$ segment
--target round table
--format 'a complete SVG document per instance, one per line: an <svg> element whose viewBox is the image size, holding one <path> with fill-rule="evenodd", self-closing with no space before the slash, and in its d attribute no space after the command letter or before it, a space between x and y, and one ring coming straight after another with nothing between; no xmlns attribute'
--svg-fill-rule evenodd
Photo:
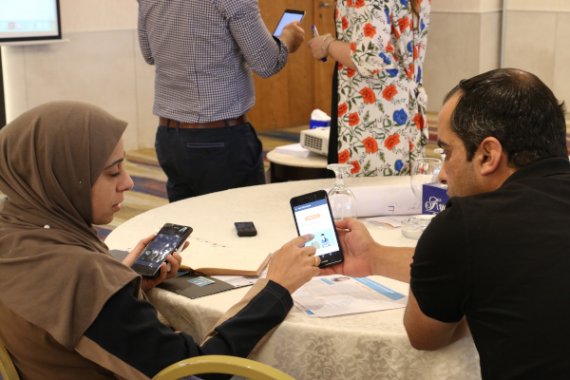
<svg viewBox="0 0 570 380"><path fill-rule="evenodd" d="M429 352L415 350L410 346L403 324L403 309L325 318L309 317L294 307L283 323L252 353L251 357L280 369L299 379L480 379L478 355L471 338L464 338L441 350ZM194 227L188 250L192 248L192 238L237 248L253 248L272 252L297 235L289 204L290 197L333 186L333 179L312 180L278 183L228 190L172 203L146 212L118 226L105 241L111 249L130 249L141 238L157 231L164 222L184 224ZM200 342L225 311L245 294L249 288L240 288L196 299L192 299L161 289L154 289L150 295L151 301L174 328L190 334ZM368 224L371 234L380 243L398 246L414 246L415 242L402 236L399 230ZM238 238L232 222L253 220L259 233L256 237ZM408 294L408 284L378 276L371 276L377 281L401 293ZM399 180L392 178L358 178L358 183L392 183Z"/></svg>
<svg viewBox="0 0 570 380"><path fill-rule="evenodd" d="M267 158L270 163L270 181L271 183L295 180L300 180L324 178L334 178L334 173L326 169L327 163L327 157L311 152L300 147L300 144L292 144L284 146L277 147L267 153Z"/></svg>

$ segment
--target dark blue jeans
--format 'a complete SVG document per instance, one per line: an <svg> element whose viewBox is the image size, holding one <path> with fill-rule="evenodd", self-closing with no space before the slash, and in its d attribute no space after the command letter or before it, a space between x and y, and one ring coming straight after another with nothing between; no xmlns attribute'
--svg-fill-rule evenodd
<svg viewBox="0 0 570 380"><path fill-rule="evenodd" d="M191 197L232 188L261 184L265 184L265 179L262 150L262 146L253 127L248 123L230 127L205 129L191 129L171 128L159 126L156 135L155 146L159 162L167 177L167 191L170 202Z"/></svg>

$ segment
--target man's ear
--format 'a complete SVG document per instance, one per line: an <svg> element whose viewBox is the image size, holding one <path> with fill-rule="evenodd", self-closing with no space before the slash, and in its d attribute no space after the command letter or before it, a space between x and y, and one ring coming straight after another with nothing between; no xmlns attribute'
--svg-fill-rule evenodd
<svg viewBox="0 0 570 380"><path fill-rule="evenodd" d="M476 162L479 167L479 173L484 176L486 176L495 173L501 166L504 162L505 157L503 148L499 140L494 137L487 137L480 143L475 155Z"/></svg>

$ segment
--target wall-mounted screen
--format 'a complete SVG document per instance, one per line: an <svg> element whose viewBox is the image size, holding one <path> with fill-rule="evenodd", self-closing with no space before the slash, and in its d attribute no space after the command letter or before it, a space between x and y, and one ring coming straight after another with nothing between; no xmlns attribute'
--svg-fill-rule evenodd
<svg viewBox="0 0 570 380"><path fill-rule="evenodd" d="M57 39L61 39L60 13L59 8L59 0L0 0L0 42L8 42L38 40Z"/></svg>

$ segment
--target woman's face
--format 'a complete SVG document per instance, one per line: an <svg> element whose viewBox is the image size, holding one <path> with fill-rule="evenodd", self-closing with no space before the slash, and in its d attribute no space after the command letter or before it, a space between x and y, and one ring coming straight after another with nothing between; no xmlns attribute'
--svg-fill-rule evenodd
<svg viewBox="0 0 570 380"><path fill-rule="evenodd" d="M124 168L124 152L122 139L121 139L107 161L102 172L96 181L92 188L92 224L107 224L111 222L115 213L120 210L124 198L123 192L131 189L133 185L133 181Z"/></svg>

